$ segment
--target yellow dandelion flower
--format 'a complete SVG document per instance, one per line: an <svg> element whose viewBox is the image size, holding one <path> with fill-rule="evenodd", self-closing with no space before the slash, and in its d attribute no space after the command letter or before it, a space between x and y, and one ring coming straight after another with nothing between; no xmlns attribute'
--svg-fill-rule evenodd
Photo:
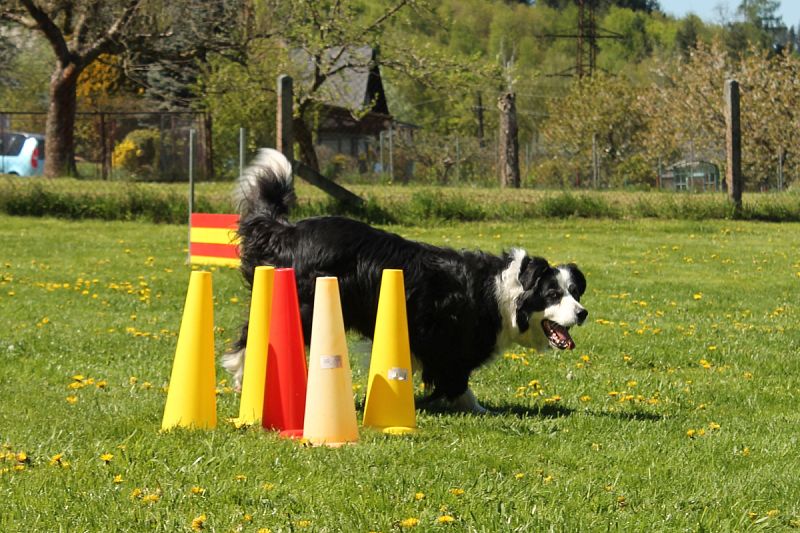
<svg viewBox="0 0 800 533"><path fill-rule="evenodd" d="M65 401L71 405L72 405L76 404L78 401L78 397L75 395L71 395L66 397Z"/></svg>
<svg viewBox="0 0 800 533"><path fill-rule="evenodd" d="M130 496L131 499L136 499L141 497L142 495L142 491L141 489L137 487L132 490Z"/></svg>
<svg viewBox="0 0 800 533"><path fill-rule="evenodd" d="M404 528L408 528L417 526L419 523L419 518L410 517L404 519L400 521L399 525Z"/></svg>
<svg viewBox="0 0 800 533"><path fill-rule="evenodd" d="M135 385L138 381L138 377L134 376L130 376L129 379L129 384L131 385Z"/></svg>
<svg viewBox="0 0 800 533"><path fill-rule="evenodd" d="M274 489L275 487L276 486L272 483L266 482L262 485L263 490L269 491Z"/></svg>
<svg viewBox="0 0 800 533"><path fill-rule="evenodd" d="M296 522L296 525L300 528L305 528L310 527L312 523L311 520L307 520L303 519L305 520L300 520Z"/></svg>
<svg viewBox="0 0 800 533"><path fill-rule="evenodd" d="M61 464L63 460L64 454L62 453L58 453L50 458L50 462L48 463L52 466L55 466Z"/></svg>
<svg viewBox="0 0 800 533"><path fill-rule="evenodd" d="M257 531L257 533L272 533L270 529L268 528L259 528Z"/></svg>
<svg viewBox="0 0 800 533"><path fill-rule="evenodd" d="M244 523L245 522L252 522L253 519L252 515L248 514L245 514L242 519Z"/></svg>
<svg viewBox="0 0 800 533"><path fill-rule="evenodd" d="M107 381L105 380L100 380L96 382L95 385L98 389L102 389L107 388Z"/></svg>
<svg viewBox="0 0 800 533"><path fill-rule="evenodd" d="M754 512L748 512L748 516L750 520L755 520L758 518L758 514Z"/></svg>
<svg viewBox="0 0 800 533"><path fill-rule="evenodd" d="M123 482L123 476L120 474L118 474L114 476L113 481L115 484L119 484Z"/></svg>
<svg viewBox="0 0 800 533"><path fill-rule="evenodd" d="M450 515L443 515L439 517L438 517L437 521L440 523L446 524L451 523L455 521L454 517Z"/></svg>
<svg viewBox="0 0 800 533"><path fill-rule="evenodd" d="M582 395L579 399L580 401L585 403L591 401L591 396L587 395Z"/></svg>
<svg viewBox="0 0 800 533"><path fill-rule="evenodd" d="M465 492L463 489L459 488L451 488L449 491L452 495L459 496L463 495Z"/></svg>
<svg viewBox="0 0 800 533"><path fill-rule="evenodd" d="M424 499L425 498L425 494L421 492L417 492L414 494L414 498L416 501L420 501Z"/></svg>
<svg viewBox="0 0 800 533"><path fill-rule="evenodd" d="M83 381L86 378L81 374L75 374L77 375L73 375L71 379L74 381L79 382Z"/></svg>
<svg viewBox="0 0 800 533"><path fill-rule="evenodd" d="M696 430L694 429L689 429L688 431L687 429L686 435L690 438L694 438L696 434Z"/></svg>
<svg viewBox="0 0 800 533"><path fill-rule="evenodd" d="M194 531L200 531L204 528L207 518L206 514L201 514L193 519L191 523L191 529Z"/></svg>
<svg viewBox="0 0 800 533"><path fill-rule="evenodd" d="M518 473L517 472L514 476L516 480L517 479L519 480L524 478L525 477L525 473L520 473L522 472Z"/></svg>
<svg viewBox="0 0 800 533"><path fill-rule="evenodd" d="M191 493L195 495L201 495L205 493L205 489L201 487L197 486L193 486L191 489Z"/></svg>
<svg viewBox="0 0 800 533"><path fill-rule="evenodd" d="M696 300L700 300L703 298L703 294L700 292L696 292L698 293L693 294L693 299Z"/></svg>
<svg viewBox="0 0 800 533"><path fill-rule="evenodd" d="M778 516L780 514L779 511L780 510L774 509L767 511L767 516L770 518L774 518Z"/></svg>
<svg viewBox="0 0 800 533"><path fill-rule="evenodd" d="M745 447L742 451L742 455L746 457L750 455L750 451L749 447Z"/></svg>
<svg viewBox="0 0 800 533"><path fill-rule="evenodd" d="M719 430L721 426L719 424L712 421L712 422L709 423L709 428L712 430Z"/></svg>
<svg viewBox="0 0 800 533"><path fill-rule="evenodd" d="M25 463L29 462L29 458L26 452L23 451L19 452L14 457L18 463Z"/></svg>
<svg viewBox="0 0 800 533"><path fill-rule="evenodd" d="M106 464L107 464L113 459L114 455L110 453L107 452L101 455L100 454L100 459Z"/></svg>
<svg viewBox="0 0 800 533"><path fill-rule="evenodd" d="M143 503L146 503L151 504L156 502L160 499L160 495L157 493L150 493L150 494L143 495L141 499Z"/></svg>
<svg viewBox="0 0 800 533"><path fill-rule="evenodd" d="M543 476L543 481L546 485L547 484L553 481L553 479L554 479L552 475L548 475L544 477Z"/></svg>
<svg viewBox="0 0 800 533"><path fill-rule="evenodd" d="M235 480L238 481L244 481L247 479L246 475L241 474L237 474L235 477Z"/></svg>

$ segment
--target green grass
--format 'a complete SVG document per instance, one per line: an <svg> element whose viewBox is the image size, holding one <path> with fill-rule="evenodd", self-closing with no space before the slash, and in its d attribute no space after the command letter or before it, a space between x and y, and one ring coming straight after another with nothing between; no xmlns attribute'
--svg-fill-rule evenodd
<svg viewBox="0 0 800 533"><path fill-rule="evenodd" d="M553 261L577 261L587 273L589 288L583 301L591 312L588 324L573 333L578 347L571 352L511 350L472 376L475 395L498 415L485 417L419 412L417 435L391 438L362 428L359 444L338 449L306 448L257 429L238 430L223 422L217 430L158 432L189 274L185 261L186 227L135 222L72 221L0 216L0 394L0 531L190 531L193 518L205 514L207 531L398 531L414 517L419 531L590 531L781 530L800 527L800 410L800 311L800 225L728 221L531 220L519 223L471 223L393 228L408 237L445 245L499 251L502 246L520 245ZM214 271L216 352L223 352L247 311L247 293L236 270ZM363 344L350 340L359 416L364 397L368 367ZM219 419L235 416L239 398L220 382ZM93 384L70 390L76 373ZM443 514L455 518L449 525L437 522ZM19 451L28 455L26 464L16 461ZM99 457L114 454L108 465ZM218 367L217 380L228 377Z"/></svg>

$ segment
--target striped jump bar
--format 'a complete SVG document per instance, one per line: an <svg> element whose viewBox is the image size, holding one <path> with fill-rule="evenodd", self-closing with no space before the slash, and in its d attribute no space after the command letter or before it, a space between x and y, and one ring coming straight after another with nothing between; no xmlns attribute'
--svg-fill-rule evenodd
<svg viewBox="0 0 800 533"><path fill-rule="evenodd" d="M190 229L190 264L216 265L239 266L240 262L238 250L239 239L236 233L238 227L239 215L233 214L218 214L192 213Z"/></svg>

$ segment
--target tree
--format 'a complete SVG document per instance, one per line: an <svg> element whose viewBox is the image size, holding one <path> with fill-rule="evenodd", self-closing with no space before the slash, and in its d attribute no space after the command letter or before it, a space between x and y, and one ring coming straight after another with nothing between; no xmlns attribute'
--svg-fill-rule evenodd
<svg viewBox="0 0 800 533"><path fill-rule="evenodd" d="M120 53L142 0L128 0L114 4L104 0L35 2L31 0L20 0L0 12L0 18L16 23L30 30L41 32L50 45L55 55L56 62L50 78L46 132L45 175L52 177L60 175L76 173L74 158L74 131L76 108L76 91L79 75L103 53Z"/></svg>

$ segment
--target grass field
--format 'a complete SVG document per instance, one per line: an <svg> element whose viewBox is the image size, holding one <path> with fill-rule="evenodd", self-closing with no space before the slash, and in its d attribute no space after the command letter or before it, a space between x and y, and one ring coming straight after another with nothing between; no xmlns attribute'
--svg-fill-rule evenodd
<svg viewBox="0 0 800 533"><path fill-rule="evenodd" d="M418 434L395 438L362 429L360 444L337 449L307 448L256 429L238 430L224 422L217 430L158 432L190 268L185 265L186 227L135 223L0 217L0 531L259 531L545 531L734 531L800 529L800 327L800 225L727 221L589 220L539 220L510 224L488 223L392 228L408 237L451 246L500 251L503 246L520 245L553 261L577 261L587 273L589 288L583 302L591 312L587 325L575 331L576 350L557 353L513 349L473 375L473 391L496 416L418 412ZM216 354L223 352L247 311L247 293L236 270L214 271ZM363 343L352 338L351 357L359 416L364 397L368 366ZM220 420L236 415L238 400L218 367Z"/></svg>

